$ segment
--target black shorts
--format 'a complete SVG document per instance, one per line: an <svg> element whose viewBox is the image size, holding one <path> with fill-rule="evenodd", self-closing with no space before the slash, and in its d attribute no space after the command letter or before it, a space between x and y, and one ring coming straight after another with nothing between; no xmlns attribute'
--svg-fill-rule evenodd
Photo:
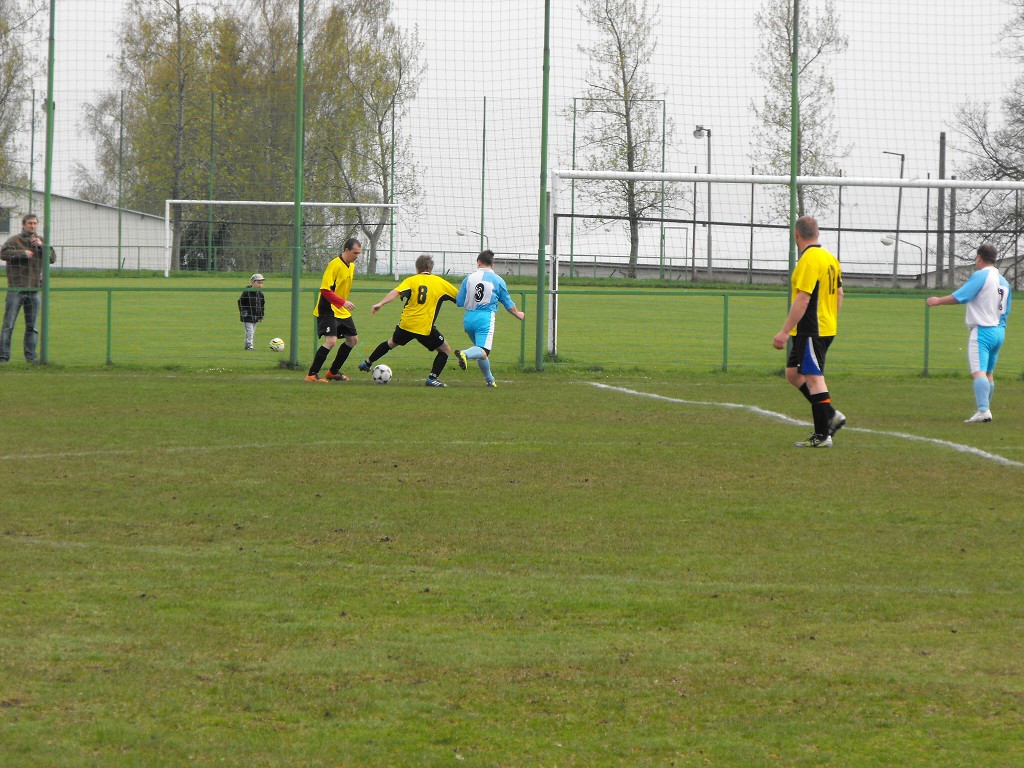
<svg viewBox="0 0 1024 768"><path fill-rule="evenodd" d="M411 341L416 340L429 351L435 351L444 344L445 340L442 334L438 331L436 327L432 327L429 335L415 334L396 325L392 338L397 346L404 346Z"/></svg>
<svg viewBox="0 0 1024 768"><path fill-rule="evenodd" d="M804 375L824 375L827 352L835 336L824 337L801 335L793 336L787 361L787 368L796 368L798 372Z"/></svg>
<svg viewBox="0 0 1024 768"><path fill-rule="evenodd" d="M332 336L337 337L351 337L357 335L356 327L352 318L339 319L332 313L327 316L321 316L317 318L317 329L318 337Z"/></svg>

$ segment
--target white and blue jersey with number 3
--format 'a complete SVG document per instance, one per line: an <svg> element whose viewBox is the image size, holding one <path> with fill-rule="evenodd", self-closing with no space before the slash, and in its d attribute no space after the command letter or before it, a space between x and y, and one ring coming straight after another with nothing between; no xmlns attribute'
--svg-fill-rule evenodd
<svg viewBox="0 0 1024 768"><path fill-rule="evenodd" d="M496 314L499 303L510 311L514 305L504 280L490 269L481 268L467 276L463 281L458 292L456 300L457 305L465 308L464 329L477 346L490 351L492 348Z"/></svg>
<svg viewBox="0 0 1024 768"><path fill-rule="evenodd" d="M970 329L968 348L968 359L972 373L983 372L990 373L994 371L998 354L1005 337L1006 320L1010 310L1011 292L1009 284L994 266L989 266L976 271L953 295L959 304L966 304L965 322Z"/></svg>

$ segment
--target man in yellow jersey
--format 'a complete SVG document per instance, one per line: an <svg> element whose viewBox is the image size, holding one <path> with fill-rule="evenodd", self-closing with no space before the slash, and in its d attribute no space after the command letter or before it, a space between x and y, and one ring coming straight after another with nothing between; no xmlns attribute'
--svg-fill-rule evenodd
<svg viewBox="0 0 1024 768"><path fill-rule="evenodd" d="M814 217L804 216L796 220L794 236L800 255L792 276L792 298L790 311L782 328L772 341L775 349L785 349L788 340L792 337L786 370L787 381L800 391L811 404L815 432L805 441L796 443L796 447L827 448L832 447L832 436L847 423L845 416L833 407L824 376L826 354L837 332L837 321L843 298L841 270L838 260L828 251L820 246L818 225Z"/></svg>
<svg viewBox="0 0 1024 768"><path fill-rule="evenodd" d="M339 371L358 341L358 336L351 312L356 306L349 300L354 274L354 263L362 251L361 243L355 238L349 238L344 243L342 253L331 261L325 270L313 314L317 319L317 334L324 339L316 353L304 381L323 383L330 381L347 381L348 377ZM340 335L346 339L338 351L325 378L320 378L319 373L331 350L337 342Z"/></svg>
<svg viewBox="0 0 1024 768"><path fill-rule="evenodd" d="M429 255L420 255L415 262L417 273L407 278L370 309L373 315L385 305L400 297L406 302L398 324L390 338L378 345L367 359L358 366L361 371L370 372L375 362L397 346L404 346L411 341L416 340L429 351L437 351L431 371L426 381L426 387L446 387L439 378L453 350L434 324L444 300L455 302L458 290L444 278L432 274L433 260ZM461 369L465 370L467 366L465 355L456 349L454 353Z"/></svg>

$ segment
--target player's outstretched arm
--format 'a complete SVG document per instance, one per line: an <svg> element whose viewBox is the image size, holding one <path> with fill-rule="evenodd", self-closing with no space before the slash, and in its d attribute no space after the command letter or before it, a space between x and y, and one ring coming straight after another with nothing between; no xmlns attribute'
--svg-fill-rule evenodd
<svg viewBox="0 0 1024 768"><path fill-rule="evenodd" d="M375 315L382 307L398 298L400 294L396 289L392 289L383 299L371 307L371 315Z"/></svg>

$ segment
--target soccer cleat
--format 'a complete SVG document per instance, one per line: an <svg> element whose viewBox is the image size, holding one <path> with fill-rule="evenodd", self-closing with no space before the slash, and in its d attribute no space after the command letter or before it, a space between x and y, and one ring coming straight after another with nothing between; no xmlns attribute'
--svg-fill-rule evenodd
<svg viewBox="0 0 1024 768"><path fill-rule="evenodd" d="M364 361L358 364L358 370L362 372L369 372L373 369L369 361Z"/></svg>
<svg viewBox="0 0 1024 768"><path fill-rule="evenodd" d="M342 373L335 373L329 370L325 377L326 381L337 381L344 382L349 380L349 377Z"/></svg>
<svg viewBox="0 0 1024 768"><path fill-rule="evenodd" d="M486 386L489 388L497 388L497 386L496 381L492 380L486 382Z"/></svg>
<svg viewBox="0 0 1024 768"><path fill-rule="evenodd" d="M252 345L248 345L243 349L246 351L254 351L254 347Z"/></svg>
<svg viewBox="0 0 1024 768"><path fill-rule="evenodd" d="M966 419L964 423L988 423L992 421L992 414L990 410L979 411L972 415L970 418Z"/></svg>
<svg viewBox="0 0 1024 768"><path fill-rule="evenodd" d="M318 375L314 374L309 374L303 379L307 382L318 383L328 383L326 379L321 379Z"/></svg>
<svg viewBox="0 0 1024 768"><path fill-rule="evenodd" d="M835 410L829 422L829 437L834 436L836 432L837 432L845 426L847 420L844 414L837 410Z"/></svg>
<svg viewBox="0 0 1024 768"><path fill-rule="evenodd" d="M822 436L817 434L813 434L805 441L794 443L795 447L808 448L831 448L833 444L832 441L831 436Z"/></svg>
<svg viewBox="0 0 1024 768"><path fill-rule="evenodd" d="M446 385L438 379L434 378L426 378L425 385L429 387L444 388Z"/></svg>
<svg viewBox="0 0 1024 768"><path fill-rule="evenodd" d="M460 350L456 349L454 353L457 359L458 365L461 370L467 370L468 365L467 358L464 352Z"/></svg>

